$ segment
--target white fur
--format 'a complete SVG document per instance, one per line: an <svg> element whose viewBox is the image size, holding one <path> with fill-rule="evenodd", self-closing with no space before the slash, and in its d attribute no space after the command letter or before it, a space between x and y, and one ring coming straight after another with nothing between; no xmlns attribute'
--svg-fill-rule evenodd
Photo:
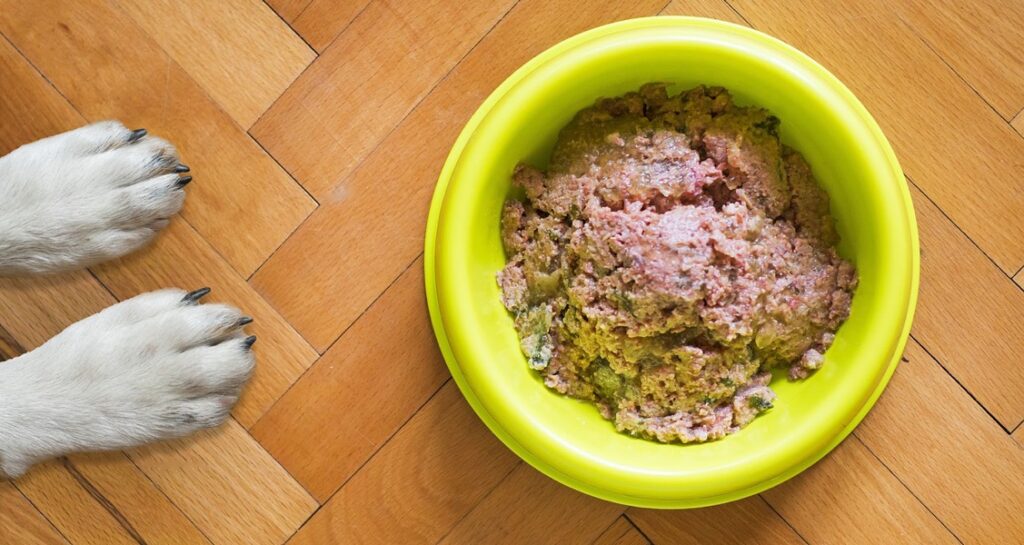
<svg viewBox="0 0 1024 545"><path fill-rule="evenodd" d="M137 296L74 324L37 349L0 365L0 476L17 477L38 461L76 451L120 449L151 441L182 436L224 422L253 369L252 338L247 340L241 330L246 323L236 309L221 305L199 305L181 290L166 290ZM0 275L56 272L80 268L126 254L148 242L182 206L184 194L176 149L161 139L135 135L118 122L101 122L22 146L0 160Z"/></svg>
<svg viewBox="0 0 1024 545"><path fill-rule="evenodd" d="M0 275L56 272L76 269L127 254L148 242L182 206L184 193L173 170L178 163L177 151L166 141L148 135L131 143L131 132L118 122L107 120L27 144L0 158Z"/></svg>
<svg viewBox="0 0 1024 545"><path fill-rule="evenodd" d="M254 360L241 329L241 313L225 305L198 305L185 300L182 290L165 290L144 294L115 305L70 326L37 349L0 365L0 471L11 477L19 476L35 462L77 451L122 449L150 441L180 437L224 422L253 368Z"/></svg>

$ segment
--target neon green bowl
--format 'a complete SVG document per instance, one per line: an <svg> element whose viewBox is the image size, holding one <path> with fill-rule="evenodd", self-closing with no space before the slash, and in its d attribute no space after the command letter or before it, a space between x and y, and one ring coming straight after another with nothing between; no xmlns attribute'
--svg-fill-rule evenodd
<svg viewBox="0 0 1024 545"><path fill-rule="evenodd" d="M894 153L874 120L849 90L821 66L787 44L750 29L718 21L692 18L662 17L619 22L580 34L540 54L508 78L485 102L467 124L445 164L432 201L425 242L426 291L436 336L455 381L473 408L495 435L531 465L562 483L602 499L643 507L684 508L712 505L747 497L784 481L816 462L847 436L875 402L898 363L909 332L918 285L918 239L910 195ZM543 167L560 129L580 110L599 98L620 95L650 81L672 82L674 91L701 83L728 87L739 102L762 105L782 119L782 139L804 154L829 195L842 241L839 252L856 263L860 279L849 319L841 328L821 370L803 382L773 381L778 397L776 407L733 436L705 444L665 445L621 435L590 405L552 393L528 367L520 351L513 322L501 304L495 274L505 263L499 232L500 209L510 189L511 171L520 160Z"/></svg>

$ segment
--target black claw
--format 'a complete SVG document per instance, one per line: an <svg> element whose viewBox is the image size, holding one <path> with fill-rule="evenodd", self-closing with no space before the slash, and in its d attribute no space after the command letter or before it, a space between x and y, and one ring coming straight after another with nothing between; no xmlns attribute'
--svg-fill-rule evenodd
<svg viewBox="0 0 1024 545"><path fill-rule="evenodd" d="M187 165L183 164L179 164L174 167L174 172L177 173L182 173L189 172L191 168Z"/></svg>
<svg viewBox="0 0 1024 545"><path fill-rule="evenodd" d="M190 176L185 176L178 179L176 185L179 189L185 186L192 181L193 177L189 175Z"/></svg>
<svg viewBox="0 0 1024 545"><path fill-rule="evenodd" d="M243 343L244 348L248 349L252 349L251 348L256 341L257 340L256 336L250 336L245 339L244 339L242 345Z"/></svg>
<svg viewBox="0 0 1024 545"><path fill-rule="evenodd" d="M244 326L253 322L253 318L246 316L244 316L238 320L237 324L239 327Z"/></svg>
<svg viewBox="0 0 1024 545"><path fill-rule="evenodd" d="M128 137L127 142L130 144L136 142L148 134L146 129L136 129L131 132Z"/></svg>
<svg viewBox="0 0 1024 545"><path fill-rule="evenodd" d="M210 293L211 289L207 287L203 287L187 294L183 297L182 301L187 304L194 304L209 293Z"/></svg>

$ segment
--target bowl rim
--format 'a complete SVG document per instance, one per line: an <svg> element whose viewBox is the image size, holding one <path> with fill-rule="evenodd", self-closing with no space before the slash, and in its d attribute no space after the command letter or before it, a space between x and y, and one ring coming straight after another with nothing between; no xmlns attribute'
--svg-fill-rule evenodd
<svg viewBox="0 0 1024 545"><path fill-rule="evenodd" d="M440 349L455 381L472 408L497 437L523 459L542 472L566 485L599 498L627 505L661 508L683 508L707 506L743 498L774 486L797 474L819 460L841 442L865 416L882 392L899 362L909 335L919 285L919 247L916 221L909 191L895 155L880 128L861 103L838 79L806 55L778 40L753 29L717 20L692 17L660 16L621 21L590 30L563 41L536 56L508 77L483 103L467 123L453 146L440 175L431 203L427 224L424 252L425 287L431 320ZM441 266L437 257L437 238L449 183L471 138L497 104L518 84L537 69L571 51L616 34L666 28L674 30L689 29L716 32L728 37L740 37L764 47L762 54L783 55L842 97L842 106L850 109L870 133L886 160L886 166L898 184L897 190L902 200L909 240L907 305L902 328L896 336L887 366L855 415L840 431L813 452L794 459L784 471L761 475L756 481L736 487L724 487L721 493L709 495L641 495L622 493L577 475L571 475L555 467L523 442L519 441L487 408L460 367L453 348L441 303L438 278Z"/></svg>

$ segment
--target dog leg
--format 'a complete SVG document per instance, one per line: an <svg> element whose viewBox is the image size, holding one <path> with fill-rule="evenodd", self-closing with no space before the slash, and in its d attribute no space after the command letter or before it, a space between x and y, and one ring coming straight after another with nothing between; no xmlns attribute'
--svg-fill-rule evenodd
<svg viewBox="0 0 1024 545"><path fill-rule="evenodd" d="M178 290L165 290L139 295L75 323L37 349L0 365L0 474L17 477L38 461L79 451L123 449L151 441L180 437L217 425L226 420L255 364L251 349L255 337L245 335L242 328L252 320L233 308L217 304L200 305L198 301L208 290L188 293Z"/></svg>
<svg viewBox="0 0 1024 545"><path fill-rule="evenodd" d="M184 174L189 168L180 164L175 148L166 141L146 135L142 130L132 131L117 122L107 120L27 144L0 158L0 275L47 273L77 269L127 254L148 242L182 206L185 195L182 189L192 178Z"/></svg>

